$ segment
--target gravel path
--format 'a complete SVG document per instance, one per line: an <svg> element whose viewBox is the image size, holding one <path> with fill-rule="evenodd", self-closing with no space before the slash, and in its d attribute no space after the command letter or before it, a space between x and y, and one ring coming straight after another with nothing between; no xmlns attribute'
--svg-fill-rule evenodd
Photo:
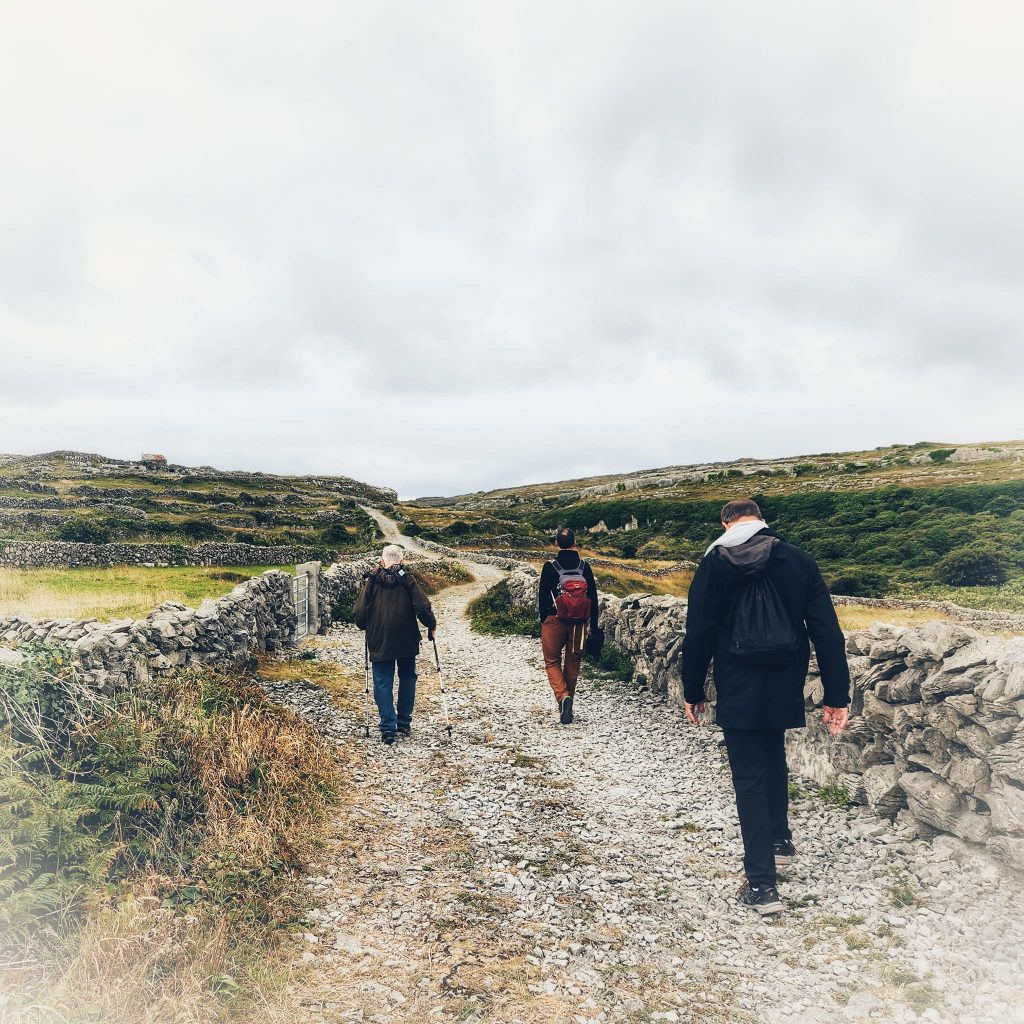
<svg viewBox="0 0 1024 1024"><path fill-rule="evenodd" d="M779 888L790 909L772 922L738 908L740 847L728 778L715 732L692 728L661 697L583 675L574 726L559 726L535 640L517 637L482 637L471 632L463 612L468 601L501 574L476 564L477 583L447 590L435 599L455 739L447 743L433 669L424 656L413 737L390 749L361 737L362 639L355 627L339 626L319 642L319 656L352 669L352 699L336 702L317 688L278 683L275 694L312 718L353 752L353 788L326 861L308 881L318 904L296 944L309 968L293 993L311 1020L405 1022L775 1021L1024 1022L1019 958L1024 933L1024 900L1019 878L945 840L910 840L865 810L834 807L811 795L794 804L795 839L801 856Z"/></svg>

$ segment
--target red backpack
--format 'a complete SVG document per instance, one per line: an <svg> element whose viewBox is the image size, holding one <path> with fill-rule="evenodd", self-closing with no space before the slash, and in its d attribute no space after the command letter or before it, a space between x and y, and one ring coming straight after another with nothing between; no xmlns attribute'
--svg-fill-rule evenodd
<svg viewBox="0 0 1024 1024"><path fill-rule="evenodd" d="M587 591L587 582L584 575L585 562L581 559L578 567L571 569L564 568L556 557L550 561L558 574L558 581L555 593L555 603L556 615L561 622L568 624L578 624L588 622L591 612L591 601Z"/></svg>

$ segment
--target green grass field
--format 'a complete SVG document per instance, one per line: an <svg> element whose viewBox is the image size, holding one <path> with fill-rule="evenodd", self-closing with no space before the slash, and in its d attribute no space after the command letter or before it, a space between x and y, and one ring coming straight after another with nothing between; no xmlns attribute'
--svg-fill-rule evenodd
<svg viewBox="0 0 1024 1024"><path fill-rule="evenodd" d="M205 599L222 596L238 584L270 568L279 568L292 573L294 566L269 566L265 567L174 567L160 568L128 567L30 570L0 569L0 617L19 615L35 618L111 619L144 617L147 612L162 602L172 600L195 606Z"/></svg>

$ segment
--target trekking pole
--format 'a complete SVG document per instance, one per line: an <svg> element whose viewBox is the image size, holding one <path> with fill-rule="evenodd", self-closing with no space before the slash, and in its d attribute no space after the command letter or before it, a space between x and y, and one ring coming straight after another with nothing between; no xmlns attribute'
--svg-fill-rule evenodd
<svg viewBox="0 0 1024 1024"><path fill-rule="evenodd" d="M436 641L436 637L431 637L435 656L435 662L438 678L446 729L450 740L452 737L452 727L449 716L444 686L437 645Z"/></svg>
<svg viewBox="0 0 1024 1024"><path fill-rule="evenodd" d="M369 682L370 670L368 651L368 641L364 636L364 657L365 679L364 702L364 737L369 740L370 734L369 708L370 686Z"/></svg>

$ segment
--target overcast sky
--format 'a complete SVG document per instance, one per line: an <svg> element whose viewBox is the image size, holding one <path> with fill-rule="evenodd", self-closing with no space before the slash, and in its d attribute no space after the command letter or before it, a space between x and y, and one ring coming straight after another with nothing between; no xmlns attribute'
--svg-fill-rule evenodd
<svg viewBox="0 0 1024 1024"><path fill-rule="evenodd" d="M337 472L396 487L407 497L710 459L804 453L924 440L985 440L1024 437L1024 135L1024 16L1017 2L654 2L338 2L46 2L4 5L0 27L0 452L84 449L128 458L155 449L177 462L284 472Z"/></svg>

